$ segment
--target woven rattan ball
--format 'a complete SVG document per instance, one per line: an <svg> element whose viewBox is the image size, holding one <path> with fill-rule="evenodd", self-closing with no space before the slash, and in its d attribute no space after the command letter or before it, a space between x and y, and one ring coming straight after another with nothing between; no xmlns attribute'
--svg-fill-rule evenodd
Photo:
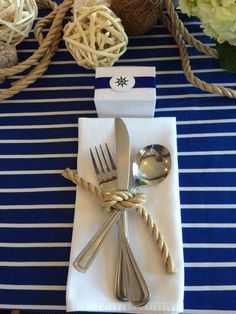
<svg viewBox="0 0 236 314"><path fill-rule="evenodd" d="M157 23L159 15L160 9L159 9L161 1L157 0L135 0L131 1L127 0L112 0L111 8L116 15L120 17L123 25L127 34L135 36L136 35L141 35L152 29L155 24Z"/></svg>
<svg viewBox="0 0 236 314"><path fill-rule="evenodd" d="M21 42L24 38L28 36L28 34L32 27L33 22L37 16L38 10L37 5L35 0L1 0L0 3L0 43L5 44L12 44L16 45Z"/></svg>
<svg viewBox="0 0 236 314"><path fill-rule="evenodd" d="M126 50L128 42L128 39L120 20L108 7L99 4L98 6L84 7L78 10L75 10L73 20L66 25L64 29L64 39L68 49L78 64L88 69L94 69L99 66L112 66Z"/></svg>

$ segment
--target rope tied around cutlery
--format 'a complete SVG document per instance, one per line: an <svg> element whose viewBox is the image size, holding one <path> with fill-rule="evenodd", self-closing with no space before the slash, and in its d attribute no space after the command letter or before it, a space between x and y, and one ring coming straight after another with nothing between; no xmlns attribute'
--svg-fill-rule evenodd
<svg viewBox="0 0 236 314"><path fill-rule="evenodd" d="M71 181L75 184L81 187L95 196L99 198L101 205L102 210L106 212L110 212L114 209L122 210L126 210L135 209L141 216L143 220L146 224L149 230L152 235L155 242L161 253L161 255L165 263L166 272L172 274L176 272L176 268L172 257L170 253L167 245L157 225L154 221L151 215L144 206L145 200L146 198L144 193L140 193L134 194L127 192L120 191L110 192L104 192L99 188L88 182L84 179L78 176L77 173L69 168L67 168L63 171L62 176Z"/></svg>

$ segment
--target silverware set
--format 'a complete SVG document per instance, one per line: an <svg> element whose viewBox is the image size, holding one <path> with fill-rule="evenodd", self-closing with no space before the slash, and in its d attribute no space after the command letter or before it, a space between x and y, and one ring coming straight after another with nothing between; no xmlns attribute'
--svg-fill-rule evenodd
<svg viewBox="0 0 236 314"><path fill-rule="evenodd" d="M171 166L171 158L168 149L160 145L150 145L142 149L137 155L132 166L133 177L136 185L135 187L130 187L130 162L131 158L129 134L127 129L122 119L118 118L115 121L116 147L116 164L107 145L91 148L90 153L93 166L99 185L103 192L119 190L120 191L130 191L135 192L138 186L145 185L152 185L161 182L169 173ZM75 269L81 272L85 272L94 260L101 245L106 236L114 224L117 223L118 231L118 246L114 288L117 299L121 301L130 301L133 305L138 307L143 306L149 301L150 295L147 285L135 259L128 241L127 217L128 212L120 210L114 210L109 218L95 234L73 262Z"/></svg>

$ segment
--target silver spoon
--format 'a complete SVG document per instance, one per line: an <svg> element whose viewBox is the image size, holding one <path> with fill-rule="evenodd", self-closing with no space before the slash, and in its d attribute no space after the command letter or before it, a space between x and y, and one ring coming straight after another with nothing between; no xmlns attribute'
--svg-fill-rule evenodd
<svg viewBox="0 0 236 314"><path fill-rule="evenodd" d="M171 168L171 156L169 151L166 147L157 144L153 144L145 147L140 150L137 154L134 161L132 166L133 178L134 178L136 187L132 189L132 193L136 192L137 188L144 185L154 185L159 183L166 178ZM123 296L123 301L127 300L127 292L125 281L121 279L122 273L117 273L115 278L116 286L116 291L119 296ZM139 306L145 305L147 302L147 295L143 300L139 300ZM122 272L122 267L117 268Z"/></svg>
<svg viewBox="0 0 236 314"><path fill-rule="evenodd" d="M133 172L133 176L135 181L136 187L140 186L149 185L154 185L159 183L166 178L171 168L171 156L169 150L165 147L161 145L157 144L152 144L154 145L149 145L141 149L136 156L134 161L132 170Z"/></svg>
<svg viewBox="0 0 236 314"><path fill-rule="evenodd" d="M135 189L139 186L146 185L150 185L160 183L168 174L170 170L171 166L171 158L169 150L165 147L161 145L153 144L145 147L139 151L133 163L133 175L136 185ZM76 259L76 265L79 265L83 271L86 271L91 264L95 257L97 253L100 246L113 225L117 222L123 212L119 210L115 210L113 214L109 218L100 228L93 237L87 244ZM147 298L144 303L147 303ZM136 306L143 306L139 304Z"/></svg>

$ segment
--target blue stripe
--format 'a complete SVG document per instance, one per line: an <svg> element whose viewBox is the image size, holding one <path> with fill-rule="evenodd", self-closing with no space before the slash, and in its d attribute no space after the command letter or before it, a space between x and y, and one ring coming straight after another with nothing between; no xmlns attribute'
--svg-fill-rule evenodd
<svg viewBox="0 0 236 314"><path fill-rule="evenodd" d="M236 229L234 228L183 228L183 239L184 243L236 243Z"/></svg>
<svg viewBox="0 0 236 314"><path fill-rule="evenodd" d="M61 158L55 157L40 158L40 156L37 157L39 158L34 158L28 159L18 158L15 155L15 159L7 158L1 158L0 163L3 170L6 171L12 170L12 171L16 170L21 171L26 170L62 170L68 167L73 168L71 169L76 169L76 158L74 157ZM11 177L8 178L11 180ZM36 177L33 179L37 179Z"/></svg>
<svg viewBox="0 0 236 314"><path fill-rule="evenodd" d="M0 242L18 243L23 243L46 242L70 242L71 240L71 235L72 231L70 227L65 228L59 228L61 227L55 228L17 228L17 227L13 229L11 228L1 228L0 231Z"/></svg>
<svg viewBox="0 0 236 314"><path fill-rule="evenodd" d="M230 248L232 249L226 248L197 248L184 248L184 259L186 263L189 262L236 262L236 248ZM212 269L208 270L212 272Z"/></svg>
<svg viewBox="0 0 236 314"><path fill-rule="evenodd" d="M58 223L73 223L74 207L73 203L71 203L71 208L57 208L57 206L51 209L47 209L43 208L36 209L29 208L31 209L0 209L0 219L1 223L53 223L51 222Z"/></svg>
<svg viewBox="0 0 236 314"><path fill-rule="evenodd" d="M207 267L209 268L203 267L189 267L191 268L186 267L185 270L186 277L185 278L185 282L186 286L196 286L203 285L201 286L216 285L235 285L236 283L236 268L234 267ZM224 276L221 276L222 272L224 273Z"/></svg>
<svg viewBox="0 0 236 314"><path fill-rule="evenodd" d="M146 76L142 77L135 77L135 85L131 88L156 88L156 79L155 77L151 77ZM110 83L111 77L97 77L95 80L95 89L103 89L110 88Z"/></svg>
<svg viewBox="0 0 236 314"><path fill-rule="evenodd" d="M185 294L185 309L189 309L214 310L218 311L223 310L227 311L234 310L236 309L236 291L186 291Z"/></svg>
<svg viewBox="0 0 236 314"><path fill-rule="evenodd" d="M4 247L4 256L0 255L0 261L1 261L5 262L6 260L12 262L31 262L36 260L39 262L51 262L58 261L67 262L69 258L70 252L70 247L63 247L63 243L62 242L61 247L46 247L45 243L45 247L29 248L19 248L15 247L14 249L6 247Z"/></svg>
<svg viewBox="0 0 236 314"><path fill-rule="evenodd" d="M0 196L0 205L16 205L21 204L25 205L44 204L70 204L75 203L75 191L60 191L56 192L48 191L50 192L46 192L16 193L12 192L6 193L1 193Z"/></svg>
<svg viewBox="0 0 236 314"><path fill-rule="evenodd" d="M181 214L182 212L182 222L185 223L232 223L232 221L236 221L236 211L233 207L233 209L225 208L216 209L208 208L198 208L196 209L191 207L187 209L182 209Z"/></svg>
<svg viewBox="0 0 236 314"><path fill-rule="evenodd" d="M22 272L22 267L13 267L15 266L10 267L10 273L8 267L2 266L0 268L2 274L1 277L1 282L4 284L16 284L19 282L23 285L66 285L66 273L69 267L61 267L63 266L55 267L39 267L35 266L31 267L25 266ZM24 272L24 270L27 274L27 277Z"/></svg>
<svg viewBox="0 0 236 314"><path fill-rule="evenodd" d="M28 289L29 290L10 290L0 289L1 299L1 304L12 304L14 308L14 304L19 305L19 304L26 305L48 305L50 310L50 305L59 305L63 306L65 303L65 291L44 291L36 290L36 291Z"/></svg>
<svg viewBox="0 0 236 314"><path fill-rule="evenodd" d="M182 191L180 192L181 202L183 204L189 204L187 203L194 204L235 204L236 202L236 195L235 191L186 191Z"/></svg>

